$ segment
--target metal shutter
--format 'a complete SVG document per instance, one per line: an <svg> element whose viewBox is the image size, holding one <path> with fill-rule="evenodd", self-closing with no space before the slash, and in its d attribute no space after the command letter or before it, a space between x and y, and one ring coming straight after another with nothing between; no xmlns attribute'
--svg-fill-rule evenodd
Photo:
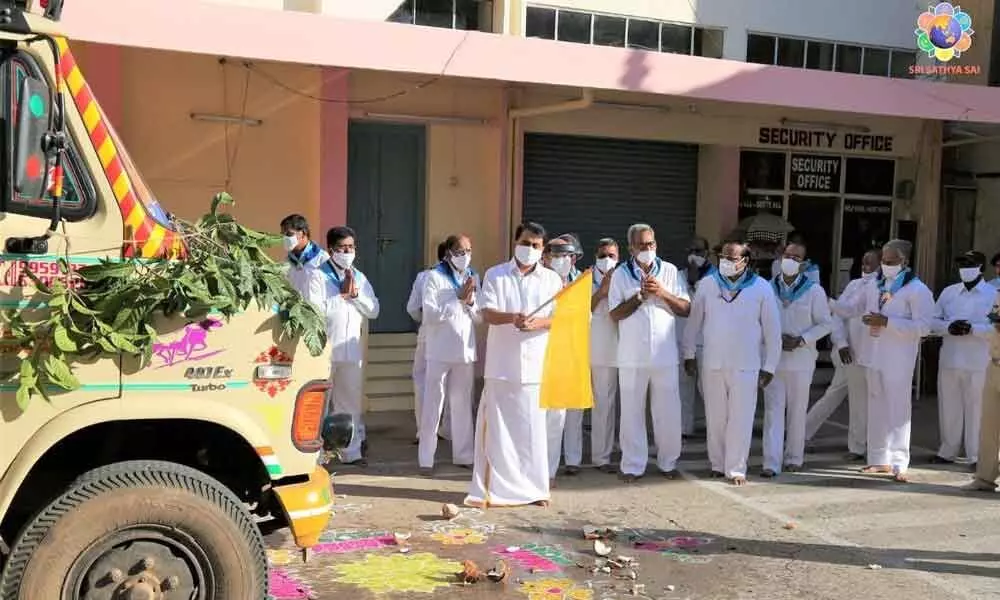
<svg viewBox="0 0 1000 600"><path fill-rule="evenodd" d="M526 134L524 148L523 219L540 222L552 236L569 232L579 234L585 255L581 262L586 266L592 265L595 244L601 237L612 237L619 241L623 255L627 254L626 232L629 226L638 222L648 223L655 229L660 257L677 265L681 265L688 244L695 231L697 184L698 145L546 134Z"/></svg>

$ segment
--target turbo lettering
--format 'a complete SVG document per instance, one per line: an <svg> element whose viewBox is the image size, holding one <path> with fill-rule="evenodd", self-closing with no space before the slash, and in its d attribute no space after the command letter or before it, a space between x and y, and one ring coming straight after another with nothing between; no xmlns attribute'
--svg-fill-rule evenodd
<svg viewBox="0 0 1000 600"><path fill-rule="evenodd" d="M222 391L226 390L226 386L223 384L191 384L191 392L201 392Z"/></svg>

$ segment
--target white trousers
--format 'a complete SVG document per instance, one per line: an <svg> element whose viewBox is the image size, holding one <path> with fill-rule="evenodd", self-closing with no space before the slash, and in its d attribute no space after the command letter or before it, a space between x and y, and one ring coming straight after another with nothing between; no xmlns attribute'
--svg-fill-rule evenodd
<svg viewBox="0 0 1000 600"><path fill-rule="evenodd" d="M429 361L427 366L426 383L419 431L421 432L418 449L418 461L421 468L433 468L438 442L438 426L442 419L442 413L447 403L451 414L452 432L452 462L457 465L472 465L474 460L474 428L472 411L474 376L474 365L470 363L446 363L435 361Z"/></svg>
<svg viewBox="0 0 1000 600"><path fill-rule="evenodd" d="M807 440L812 440L822 426L834 413L848 396L849 390L847 368L840 363L839 359L833 359L835 369L833 378L823 394L807 411L805 434ZM832 351L835 356L836 351Z"/></svg>
<svg viewBox="0 0 1000 600"><path fill-rule="evenodd" d="M965 454L969 461L975 463L978 459L979 436L983 397L986 375L985 370L979 371L940 368L938 378L938 405L941 442L937 456L952 460L958 456L964 440Z"/></svg>
<svg viewBox="0 0 1000 600"><path fill-rule="evenodd" d="M615 426L617 415L616 397L618 390L618 370L614 367L591 366L591 371L594 396L594 406L591 412L591 458L594 465L600 466L609 465L615 441Z"/></svg>
<svg viewBox="0 0 1000 600"><path fill-rule="evenodd" d="M897 368L890 370L878 368L869 368L867 379L869 388L868 401L868 462L872 465L890 465L896 472L903 473L908 469L910 458L910 440L913 374L913 366L909 368Z"/></svg>
<svg viewBox="0 0 1000 600"><path fill-rule="evenodd" d="M657 467L664 472L675 470L681 451L681 412L678 382L678 369L672 364L668 367L650 368L618 368L621 394L620 441L622 449L621 472L628 475L641 475L645 472L649 457L646 418L646 405L647 389L649 393L654 439L657 450Z"/></svg>
<svg viewBox="0 0 1000 600"><path fill-rule="evenodd" d="M422 415L422 401L425 394L427 366L425 341L419 335L414 356L412 374L414 385L414 410L417 435L419 441ZM451 440L450 425L450 412L447 408L447 397L438 432L441 437L447 440Z"/></svg>
<svg viewBox="0 0 1000 600"><path fill-rule="evenodd" d="M543 409L545 414L547 450L547 462L550 479L554 479L557 473L561 455L567 411L564 409L559 410L555 409Z"/></svg>
<svg viewBox="0 0 1000 600"><path fill-rule="evenodd" d="M849 403L849 416L848 449L850 453L864 456L867 451L867 434L869 393L868 384L868 368L854 363L846 367L848 375Z"/></svg>
<svg viewBox="0 0 1000 600"><path fill-rule="evenodd" d="M703 402L703 393L700 376L691 377L686 374L682 361L679 367L679 386L681 401L681 409L682 431L682 435L690 435L694 434L697 409L698 397L701 396ZM701 364L702 354L702 350L699 346L696 353L697 364Z"/></svg>
<svg viewBox="0 0 1000 600"><path fill-rule="evenodd" d="M805 429L810 387L815 369L804 370L786 370L778 369L773 380L764 391L765 409L763 439L763 467L779 474L784 464L800 466L804 463Z"/></svg>
<svg viewBox="0 0 1000 600"><path fill-rule="evenodd" d="M708 455L712 470L722 473L729 478L746 476L748 458L751 446L757 399L759 372L750 370L706 370L701 372L705 401Z"/></svg>
<svg viewBox="0 0 1000 600"><path fill-rule="evenodd" d="M344 462L353 462L362 458L361 443L367 438L363 418L363 385L362 366L357 363L347 363L335 362L331 364L330 379L331 385L328 401L330 405L329 414L342 413L349 414L354 418L355 426L355 435L351 445L341 451L341 457Z"/></svg>
<svg viewBox="0 0 1000 600"><path fill-rule="evenodd" d="M571 409L566 411L563 442L563 448L565 463L568 466L578 467L582 464L583 444L583 432L584 410L577 410Z"/></svg>

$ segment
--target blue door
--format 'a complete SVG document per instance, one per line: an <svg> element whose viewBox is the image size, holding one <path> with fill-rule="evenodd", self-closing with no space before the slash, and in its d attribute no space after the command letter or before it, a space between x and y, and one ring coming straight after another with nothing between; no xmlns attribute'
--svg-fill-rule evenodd
<svg viewBox="0 0 1000 600"><path fill-rule="evenodd" d="M404 309L413 279L421 267L424 224L425 174L425 130L423 126L401 125L365 122L351 122L349 128L348 189L348 222L357 232L357 264L370 280L381 303L381 313L369 329L374 333L399 333L415 331L415 326Z"/></svg>

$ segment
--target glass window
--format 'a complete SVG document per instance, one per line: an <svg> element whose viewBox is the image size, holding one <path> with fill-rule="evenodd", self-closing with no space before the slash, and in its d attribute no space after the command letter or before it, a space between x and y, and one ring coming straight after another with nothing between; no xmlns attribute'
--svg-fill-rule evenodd
<svg viewBox="0 0 1000 600"><path fill-rule="evenodd" d="M453 0L416 0L415 24L426 26L448 28L453 28L454 24L454 7Z"/></svg>
<svg viewBox="0 0 1000 600"><path fill-rule="evenodd" d="M916 52L893 50L891 54L890 73L890 77L912 79L913 75L910 70L916 63Z"/></svg>
<svg viewBox="0 0 1000 600"><path fill-rule="evenodd" d="M694 28L694 55L712 58L723 58L724 31L720 29Z"/></svg>
<svg viewBox="0 0 1000 600"><path fill-rule="evenodd" d="M738 220L742 220L758 214L771 214L780 216L783 214L784 202L784 195L780 194L743 194L740 200L738 211Z"/></svg>
<svg viewBox="0 0 1000 600"><path fill-rule="evenodd" d="M894 191L894 175L895 161L889 159L847 158L845 188L847 194L878 196L892 196Z"/></svg>
<svg viewBox="0 0 1000 600"><path fill-rule="evenodd" d="M740 161L740 172L741 190L752 189L781 190L785 189L785 176L786 154L778 152L742 151Z"/></svg>
<svg viewBox="0 0 1000 600"><path fill-rule="evenodd" d="M415 0L404 0L390 16L387 20L391 22L409 24L413 24L414 20L414 4Z"/></svg>
<svg viewBox="0 0 1000 600"><path fill-rule="evenodd" d="M601 15L594 16L594 28L593 43L597 45L620 47L625 47L626 29L626 18Z"/></svg>
<svg viewBox="0 0 1000 600"><path fill-rule="evenodd" d="M863 62L863 74L869 75L888 76L889 74L890 51L885 49L871 48L865 48Z"/></svg>
<svg viewBox="0 0 1000 600"><path fill-rule="evenodd" d="M659 24L655 22L636 19L629 19L628 26L628 47L632 48L655 51L659 51Z"/></svg>
<svg viewBox="0 0 1000 600"><path fill-rule="evenodd" d="M557 28L557 40L587 44L591 43L591 28L592 14L563 10L558 11Z"/></svg>
<svg viewBox="0 0 1000 600"><path fill-rule="evenodd" d="M692 32L692 28L689 26L666 23L661 24L661 51L670 53L687 54L691 54Z"/></svg>
<svg viewBox="0 0 1000 600"><path fill-rule="evenodd" d="M556 11L552 9L528 6L526 13L525 36L553 40L555 39L556 21Z"/></svg>
<svg viewBox="0 0 1000 600"><path fill-rule="evenodd" d="M803 67L805 58L805 46L806 44L804 40L785 38L778 38L777 43L777 55L776 64L781 66L796 67L800 68Z"/></svg>
<svg viewBox="0 0 1000 600"><path fill-rule="evenodd" d="M776 42L775 37L753 34L749 34L747 46L747 62L762 64L774 64L775 58L775 50Z"/></svg>
<svg viewBox="0 0 1000 600"><path fill-rule="evenodd" d="M824 42L808 41L806 53L806 68L827 71L833 70L834 60L834 44Z"/></svg>
<svg viewBox="0 0 1000 600"><path fill-rule="evenodd" d="M841 44L837 46L836 67L836 71L847 73L860 73L862 64L862 51L861 47Z"/></svg>
<svg viewBox="0 0 1000 600"><path fill-rule="evenodd" d="M461 30L480 30L480 7L483 6L478 0L455 0L455 28Z"/></svg>

